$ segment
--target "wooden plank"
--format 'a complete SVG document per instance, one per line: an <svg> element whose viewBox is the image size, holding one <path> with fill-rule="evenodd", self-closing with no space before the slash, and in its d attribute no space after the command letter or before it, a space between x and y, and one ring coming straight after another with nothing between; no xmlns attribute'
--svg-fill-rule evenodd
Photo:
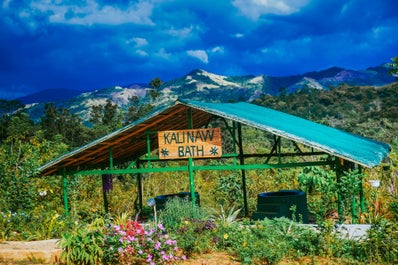
<svg viewBox="0 0 398 265"><path fill-rule="evenodd" d="M221 128L206 128L204 129L190 129L184 130L162 131L158 132L159 156L160 159L183 159L191 157L193 158L214 157L221 157L222 153Z"/></svg>

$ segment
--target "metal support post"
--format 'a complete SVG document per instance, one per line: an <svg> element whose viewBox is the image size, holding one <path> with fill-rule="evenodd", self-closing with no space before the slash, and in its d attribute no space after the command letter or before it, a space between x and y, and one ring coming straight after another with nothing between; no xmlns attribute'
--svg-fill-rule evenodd
<svg viewBox="0 0 398 265"><path fill-rule="evenodd" d="M360 204L361 212L362 214L366 212L365 204L365 200L363 187L363 183L362 166L360 165L358 166L358 170L360 177L360 192L359 190L360 196Z"/></svg>
<svg viewBox="0 0 398 265"><path fill-rule="evenodd" d="M337 196L338 202L337 200L338 206L338 210L339 222L342 223L343 221L343 216L342 199L341 194L339 190L340 188L341 170L341 164L342 160L336 157L336 165L335 163L336 170L335 168L336 176L336 180L338 188L338 192Z"/></svg>
<svg viewBox="0 0 398 265"><path fill-rule="evenodd" d="M63 173L62 178L62 182L63 198L65 214L67 216L69 216L69 210L68 195L67 190L68 192L68 184L66 174L66 170L67 169L63 168L62 173Z"/></svg>
<svg viewBox="0 0 398 265"><path fill-rule="evenodd" d="M245 216L248 216L248 205L247 200L246 181L246 171L243 169L241 170L242 180L243 197L244 203L244 208ZM243 150L243 145L242 134L241 123L238 123L238 134L239 150L240 164L243 165L245 164Z"/></svg>
<svg viewBox="0 0 398 265"><path fill-rule="evenodd" d="M195 194L194 180L193 161L192 157L189 157L188 160L188 169L189 175L190 189L192 204L195 210L196 207ZM188 110L188 127L189 129L193 129L192 110L190 107Z"/></svg>
<svg viewBox="0 0 398 265"><path fill-rule="evenodd" d="M137 182L138 197L139 209L142 210L143 206L143 192L142 177L142 173L138 173ZM140 162L137 162L137 169L141 168L140 167Z"/></svg>

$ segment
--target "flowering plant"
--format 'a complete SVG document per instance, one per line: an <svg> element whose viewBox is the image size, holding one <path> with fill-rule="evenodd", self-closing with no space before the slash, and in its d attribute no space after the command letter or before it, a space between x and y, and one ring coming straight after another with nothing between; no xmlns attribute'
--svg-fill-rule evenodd
<svg viewBox="0 0 398 265"><path fill-rule="evenodd" d="M162 224L159 224L155 227L150 228L146 230L142 225L135 221L130 220L124 225L111 226L105 233L105 247L104 264L141 264L146 263L151 265L160 264L175 264L182 260L185 260L185 256L179 256L178 253L180 252L176 241L169 237Z"/></svg>

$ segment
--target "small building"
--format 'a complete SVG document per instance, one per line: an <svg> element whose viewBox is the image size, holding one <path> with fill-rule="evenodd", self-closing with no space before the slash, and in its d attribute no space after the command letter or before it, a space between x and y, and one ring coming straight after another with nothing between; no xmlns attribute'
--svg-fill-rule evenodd
<svg viewBox="0 0 398 265"><path fill-rule="evenodd" d="M244 207L244 213L248 215L246 187L246 171L256 169L265 170L270 169L315 166L335 165L337 174L341 174L346 167L374 167L380 164L388 155L391 150L389 145L346 132L278 111L245 102L231 103L211 103L183 100L179 100L160 108L149 115L120 129L47 163L39 168L40 176L61 175L63 179L64 203L66 214L68 210L67 180L69 175L94 175L135 174L138 179L138 185L142 185L141 180L142 174L154 172L187 171L189 176L191 196L194 202L195 190L194 175L197 170L235 170L241 172ZM242 126L250 126L269 133L273 142L269 152L260 154L244 153L244 144L242 134ZM150 163L165 162L176 159L186 162L183 166L151 167ZM221 165L195 165L195 159L221 159L226 162ZM295 144L296 153L282 153L282 145L286 140ZM227 136L233 143L233 150L223 150L223 142ZM225 125L223 130L210 126L214 120ZM255 164L246 162L248 157L258 157ZM142 194L138 194L140 207L142 207ZM306 150L302 150L298 145L306 146ZM104 201L106 209L106 194L104 193ZM303 161L302 157L312 157Z"/></svg>

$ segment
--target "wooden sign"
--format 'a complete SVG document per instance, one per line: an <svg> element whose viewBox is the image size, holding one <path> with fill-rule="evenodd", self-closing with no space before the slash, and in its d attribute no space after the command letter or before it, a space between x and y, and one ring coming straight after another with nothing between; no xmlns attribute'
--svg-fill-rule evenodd
<svg viewBox="0 0 398 265"><path fill-rule="evenodd" d="M186 130L164 131L158 132L159 154L159 159L179 159L193 157L191 158L212 157L220 157L222 153L221 131L220 128L207 128L205 129L190 129Z"/></svg>

